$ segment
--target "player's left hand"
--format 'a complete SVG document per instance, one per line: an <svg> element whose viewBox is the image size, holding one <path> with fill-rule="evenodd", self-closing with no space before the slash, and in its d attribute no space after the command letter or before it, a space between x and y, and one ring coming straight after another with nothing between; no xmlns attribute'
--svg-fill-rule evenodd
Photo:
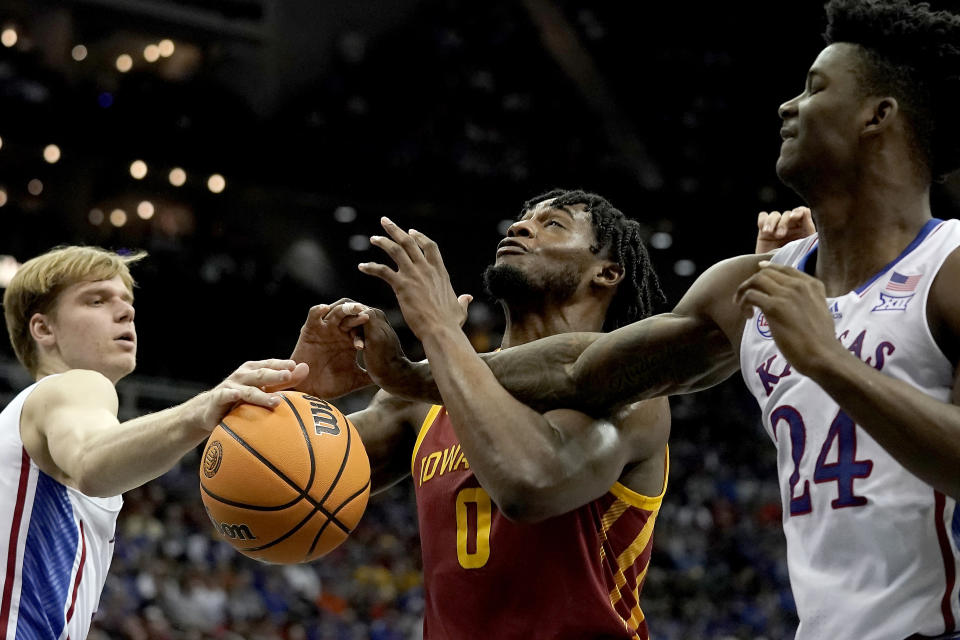
<svg viewBox="0 0 960 640"><path fill-rule="evenodd" d="M816 367L826 364L839 353L846 352L836 337L834 321L826 303L825 287L821 281L792 267L761 261L759 270L740 285L734 297L734 301L748 318L753 312L753 307L758 308L765 316L777 346L793 368L805 375L811 376Z"/></svg>
<svg viewBox="0 0 960 640"><path fill-rule="evenodd" d="M385 251L397 265L396 271L383 264L367 262L359 265L360 272L383 279L393 289L407 325L420 340L441 328L454 328L462 326L466 318L466 309L473 296L465 295L457 296L453 289L437 244L425 235L412 229L406 233L386 217L380 221L389 237L372 236L369 242Z"/></svg>

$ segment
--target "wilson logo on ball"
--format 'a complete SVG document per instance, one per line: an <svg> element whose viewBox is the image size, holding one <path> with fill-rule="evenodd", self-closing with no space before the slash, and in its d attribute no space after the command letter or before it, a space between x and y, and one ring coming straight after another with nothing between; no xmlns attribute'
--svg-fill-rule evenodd
<svg viewBox="0 0 960 640"><path fill-rule="evenodd" d="M219 470L222 459L222 447L220 441L213 441L208 447L204 455L203 466L203 472L206 477L213 478Z"/></svg>
<svg viewBox="0 0 960 640"><path fill-rule="evenodd" d="M257 538L246 524L240 524L218 523L214 521L215 528L225 537L233 540L237 539L242 540L255 540Z"/></svg>
<svg viewBox="0 0 960 640"><path fill-rule="evenodd" d="M314 422L315 431L317 435L329 434L330 435L340 435L340 428L336 416L335 411L328 403L318 398L304 394L302 397L309 402L311 412Z"/></svg>

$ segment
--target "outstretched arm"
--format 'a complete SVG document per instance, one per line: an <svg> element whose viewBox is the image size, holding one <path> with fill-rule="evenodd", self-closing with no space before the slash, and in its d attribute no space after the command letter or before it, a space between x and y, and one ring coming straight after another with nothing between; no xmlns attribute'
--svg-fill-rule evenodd
<svg viewBox="0 0 960 640"><path fill-rule="evenodd" d="M280 398L272 392L295 385L307 374L307 367L288 360L247 362L219 385L178 406L121 423L117 419L118 399L112 383L99 373L85 370L73 370L40 383L26 400L21 420L21 433L26 450L42 470L64 484L92 496L113 496L138 486L166 472L185 454L201 442L237 402L249 402L270 408L279 404Z"/></svg>
<svg viewBox="0 0 960 640"><path fill-rule="evenodd" d="M553 336L498 352L480 356L503 387L519 401L539 411L562 407L594 413L647 398L695 391L717 384L738 370L738 348L744 321L740 309L733 304L733 295L738 285L755 270L759 257L742 256L719 263L702 275L672 312L652 317L608 333L567 333ZM383 386L402 395L427 398L439 403L434 372L424 363L410 363L408 374L382 382Z"/></svg>
<svg viewBox="0 0 960 640"><path fill-rule="evenodd" d="M589 411L665 394L686 393L709 387L727 378L738 368L736 353L744 320L733 304L733 294L740 283L757 270L758 257L742 256L716 264L697 280L672 313L655 316L609 333L563 333L499 352L480 355L503 386L519 400L542 411L554 407L578 407ZM401 365L370 372L379 385L400 396L442 403L429 362L411 362L404 359ZM784 212L761 212L758 216L757 254L768 253L791 241L815 232L810 210L805 206ZM373 318L365 330L380 335L393 335L383 317Z"/></svg>

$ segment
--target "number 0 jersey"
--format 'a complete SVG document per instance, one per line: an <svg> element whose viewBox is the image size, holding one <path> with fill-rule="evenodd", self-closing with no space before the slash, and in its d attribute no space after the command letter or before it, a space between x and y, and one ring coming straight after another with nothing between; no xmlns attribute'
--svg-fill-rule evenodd
<svg viewBox="0 0 960 640"><path fill-rule="evenodd" d="M854 638L861 640L899 640L916 633L931 636L958 629L960 614L957 574L960 563L960 512L956 503L911 474L842 411L837 403L812 380L792 370L777 347L763 313L756 311L745 327L741 345L741 367L745 382L759 402L764 427L776 446L790 578L800 620L797 639ZM943 402L949 402L955 369L934 341L927 323L926 308L930 287L945 258L960 245L960 221L931 220L903 252L860 288L827 301L839 341L866 364ZM815 236L785 245L772 261L802 269L818 249Z"/></svg>
<svg viewBox="0 0 960 640"><path fill-rule="evenodd" d="M532 525L508 521L486 493L471 470L444 408L434 405L423 424L412 461L423 556L426 606L424 628L424 640L585 640L598 638L648 640L648 630L638 599L645 578L652 549L651 535L663 495L646 498L617 483L602 497L568 513Z"/></svg>

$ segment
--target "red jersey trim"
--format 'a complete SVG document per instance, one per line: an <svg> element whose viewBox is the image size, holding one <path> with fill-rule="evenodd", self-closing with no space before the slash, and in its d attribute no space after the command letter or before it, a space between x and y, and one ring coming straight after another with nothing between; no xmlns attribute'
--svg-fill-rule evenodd
<svg viewBox="0 0 960 640"><path fill-rule="evenodd" d="M415 444L411 458L411 472L416 478L416 460L419 449L429 430L432 426L439 414L443 409L443 405L432 405L429 411L423 421Z"/></svg>
<svg viewBox="0 0 960 640"><path fill-rule="evenodd" d="M641 509L654 512L658 510L661 504L667 489L670 462L669 455L669 446L665 446L665 459L664 478L661 492L658 496L652 497L642 495L628 488L619 482L617 482L610 488L609 492L618 498L630 505Z"/></svg>

